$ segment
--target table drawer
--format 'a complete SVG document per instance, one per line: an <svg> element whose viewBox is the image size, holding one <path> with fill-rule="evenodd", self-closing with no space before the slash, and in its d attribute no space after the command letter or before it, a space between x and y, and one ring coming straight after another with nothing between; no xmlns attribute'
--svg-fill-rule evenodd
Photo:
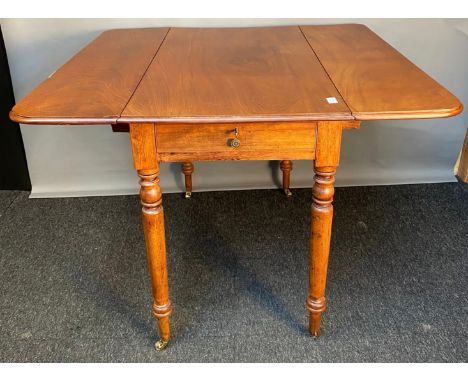
<svg viewBox="0 0 468 382"><path fill-rule="evenodd" d="M262 160L315 159L316 127L316 122L292 122L284 123L276 122L270 123L263 122L259 123L219 124L156 124L156 145L160 161L209 160ZM237 129L238 148L231 146L232 140L236 138L235 129Z"/></svg>

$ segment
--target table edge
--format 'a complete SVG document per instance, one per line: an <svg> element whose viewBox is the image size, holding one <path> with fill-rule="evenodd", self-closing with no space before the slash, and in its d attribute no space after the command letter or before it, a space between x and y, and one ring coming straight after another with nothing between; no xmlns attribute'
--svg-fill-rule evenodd
<svg viewBox="0 0 468 382"><path fill-rule="evenodd" d="M127 117L111 116L103 118L98 117L94 118L64 117L30 117L17 114L13 110L9 112L10 119L18 123L36 125L96 125L122 123L188 123L192 124L203 123L238 123L261 122L282 122L305 121L344 120L357 120L361 121L376 120L395 120L428 119L447 118L455 116L461 113L464 109L464 105L460 102L456 107L449 109L433 111L415 112L357 112L329 115L324 114L306 115L276 116L220 116L215 118L202 116L192 117L182 117L178 118L166 117L157 118L153 117Z"/></svg>
<svg viewBox="0 0 468 382"><path fill-rule="evenodd" d="M337 120L354 120L355 118L349 113L337 113L335 114L306 114L284 115L266 115L244 116L233 116L229 115L212 117L212 116L175 117L129 117L123 116L117 119L117 123L187 123L191 124L204 123L233 123L266 122L283 122L306 121Z"/></svg>
<svg viewBox="0 0 468 382"><path fill-rule="evenodd" d="M356 120L396 120L400 119L404 120L417 119L430 119L447 118L455 116L460 114L464 110L464 106L457 98L458 104L452 108L447 109L433 110L421 111L417 112L409 111L399 111L377 112L352 112L352 114Z"/></svg>
<svg viewBox="0 0 468 382"><path fill-rule="evenodd" d="M23 124L38 125L86 125L113 124L117 123L118 116L100 117L43 117L25 116L18 114L12 109L9 113L9 117L12 121Z"/></svg>

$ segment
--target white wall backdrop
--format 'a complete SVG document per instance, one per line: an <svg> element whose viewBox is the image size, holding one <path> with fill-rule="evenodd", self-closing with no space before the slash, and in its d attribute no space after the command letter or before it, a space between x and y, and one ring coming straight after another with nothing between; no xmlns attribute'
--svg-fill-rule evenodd
<svg viewBox="0 0 468 382"><path fill-rule="evenodd" d="M105 29L157 26L244 26L341 23L354 22L365 24L457 96L468 107L468 20L410 19L2 19L1 23L7 51L16 99L20 99L67 60ZM363 123L360 130L345 131L343 139L342 162L337 175L337 186L439 182L454 181L452 169L461 146L468 123L468 112L464 111L461 115L450 119L373 122ZM48 197L127 194L137 193L137 178L132 167L131 152L128 134L112 132L110 126L24 126L22 131L32 184L32 197ZM278 163L261 162L207 162L195 164L194 191L278 187ZM178 192L182 190L183 181L178 164L162 164L161 181L164 192ZM292 187L310 187L312 183L312 161L296 161L292 175Z"/></svg>

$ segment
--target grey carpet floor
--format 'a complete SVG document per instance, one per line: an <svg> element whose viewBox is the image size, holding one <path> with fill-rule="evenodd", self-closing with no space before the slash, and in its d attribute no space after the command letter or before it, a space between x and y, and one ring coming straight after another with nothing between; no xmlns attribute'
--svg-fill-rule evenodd
<svg viewBox="0 0 468 382"><path fill-rule="evenodd" d="M151 300L138 198L133 196L50 199L29 199L25 192L0 192L0 362L176 362L180 361L297 362L385 362L468 361L468 192L456 183L446 184L338 188L335 199L335 215L327 290L329 307L324 316L322 336L317 341L308 336L306 309L308 240L310 189L295 190L290 200L275 190L195 193L193 200L185 200L178 194L164 195L171 297L174 307L172 322L173 340L164 352L156 353L153 349L156 333L151 311Z"/></svg>

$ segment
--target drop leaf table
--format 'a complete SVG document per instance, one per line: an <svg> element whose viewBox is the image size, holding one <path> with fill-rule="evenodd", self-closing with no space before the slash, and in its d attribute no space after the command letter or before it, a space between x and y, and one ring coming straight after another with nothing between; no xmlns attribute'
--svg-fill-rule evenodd
<svg viewBox="0 0 468 382"><path fill-rule="evenodd" d="M287 186L289 187L290 160L313 160L315 176L312 192L309 266L309 292L305 303L309 313L309 330L312 336L318 336L321 315L326 306L325 289L333 210L334 178L339 161L342 130L356 128L365 120L407 119L449 117L461 112L462 106L459 100L365 26L356 24L339 25L242 28L159 28L110 30L103 33L61 67L17 104L10 113L11 118L19 123L69 125L112 124L116 130L129 130L135 168L139 175L143 222L154 302L152 310L158 321L160 339L155 349L163 349L169 341L172 306L169 298L162 193L159 183L159 162L181 162L187 177L193 172L191 161L235 160L281 160Z"/></svg>

